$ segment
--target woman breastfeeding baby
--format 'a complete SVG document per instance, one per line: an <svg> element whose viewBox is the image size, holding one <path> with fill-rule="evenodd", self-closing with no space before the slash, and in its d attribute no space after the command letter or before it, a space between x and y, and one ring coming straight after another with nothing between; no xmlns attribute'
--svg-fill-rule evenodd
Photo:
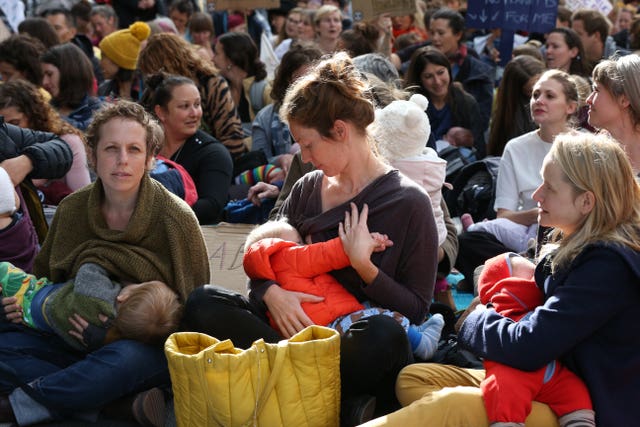
<svg viewBox="0 0 640 427"><path fill-rule="evenodd" d="M419 325L424 322L432 299L437 267L438 235L429 198L424 189L391 167L372 151L367 128L374 121L374 109L368 85L345 54L340 53L321 62L292 85L284 100L279 116L287 123L294 138L300 144L302 160L313 164L317 168L297 182L278 212L309 242L325 242L338 237L340 221L349 241L343 246L350 265L330 273L356 300L401 313L413 324ZM219 289L204 286L192 294L185 308L186 321L190 329L207 333L220 339L230 338L237 347L248 347L258 337L274 343L314 324L302 304L321 302L322 298L307 292L292 291L272 280L253 280L248 300L241 307L225 300ZM355 322L347 328L341 339L342 417L345 424L355 425L370 416L374 405L381 414L394 406L393 386L399 369L413 360L406 331L395 319L384 315L376 315ZM369 229L386 235L394 244L381 252L371 252ZM369 208L366 216L368 228L361 224L361 214L366 204ZM270 327L267 311L278 330Z"/></svg>
<svg viewBox="0 0 640 427"><path fill-rule="evenodd" d="M158 280L166 284L179 302L183 303L194 288L208 282L209 271L205 245L197 220L190 207L148 176L149 170L159 142L156 122L140 105L126 101L120 101L98 112L86 133L89 153L98 178L96 182L66 197L58 207L46 239L35 261L33 272L39 277L45 277L57 284L78 278L78 271L91 262L122 282L140 283ZM60 337L21 325L23 314L15 296L2 298L2 314L14 322L0 326L0 354L2 377L0 381L0 422L16 422L22 426L45 421L75 418L95 421L101 408L119 398L130 396L133 402L143 402L150 394L135 394L169 383L167 362L160 346L129 339L116 340L86 354L71 347ZM146 426L151 422L144 410L133 411L135 419ZM90 319L80 319L74 333L81 333ZM157 403L164 407L163 395L156 390Z"/></svg>

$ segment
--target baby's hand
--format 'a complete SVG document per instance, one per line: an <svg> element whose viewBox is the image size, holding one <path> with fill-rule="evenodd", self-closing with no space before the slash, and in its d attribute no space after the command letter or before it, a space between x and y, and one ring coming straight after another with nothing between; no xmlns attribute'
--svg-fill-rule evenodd
<svg viewBox="0 0 640 427"><path fill-rule="evenodd" d="M515 277L527 279L531 279L534 277L535 269L535 265L531 261L524 257L516 255L516 256L509 256L509 262L511 266L512 276Z"/></svg>
<svg viewBox="0 0 640 427"><path fill-rule="evenodd" d="M98 314L98 319L102 324L102 326L97 326L90 323L76 312L70 317L68 319L73 328L67 332L78 340L78 341L90 351L96 350L104 345L108 330L112 325L112 320L102 313Z"/></svg>
<svg viewBox="0 0 640 427"><path fill-rule="evenodd" d="M472 147L474 142L473 135L470 130L460 127L452 127L448 131L443 138L450 144L454 146L461 147Z"/></svg>
<svg viewBox="0 0 640 427"><path fill-rule="evenodd" d="M7 322L18 323L22 323L23 315L22 309L17 303L17 299L15 296L9 297L1 297L2 288L0 285L0 322L6 321Z"/></svg>
<svg viewBox="0 0 640 427"><path fill-rule="evenodd" d="M384 251L388 247L393 246L393 241L389 239L387 235L375 232L371 232L371 238L375 241L375 246L373 250L375 252L380 252Z"/></svg>

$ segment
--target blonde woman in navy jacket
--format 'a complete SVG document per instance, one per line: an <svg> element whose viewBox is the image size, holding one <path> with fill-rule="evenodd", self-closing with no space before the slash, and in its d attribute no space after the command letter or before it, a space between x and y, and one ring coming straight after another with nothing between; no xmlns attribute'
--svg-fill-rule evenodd
<svg viewBox="0 0 640 427"><path fill-rule="evenodd" d="M626 154L616 142L603 135L574 133L558 135L542 167L543 182L532 197L538 202L540 225L555 228L536 268L535 280L545 296L544 304L536 308L528 319L515 322L489 309L475 310L465 319L459 334L460 343L478 355L518 369L532 371L557 358L586 382L593 402L597 427L635 426L640 415L637 399L640 388L640 263L640 187L636 181ZM457 426L462 425L487 426L488 422L479 387L485 371L433 364L416 364L405 368L399 375L395 390L400 401L406 407L370 424L409 427L415 425ZM535 401L526 426L552 426L557 424L548 407Z"/></svg>

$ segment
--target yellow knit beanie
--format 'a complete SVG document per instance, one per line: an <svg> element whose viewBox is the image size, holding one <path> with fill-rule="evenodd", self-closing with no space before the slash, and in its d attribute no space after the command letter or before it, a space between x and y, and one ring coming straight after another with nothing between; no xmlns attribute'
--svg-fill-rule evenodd
<svg viewBox="0 0 640 427"><path fill-rule="evenodd" d="M151 31L149 26L143 22L135 22L127 29L121 30L111 33L101 40L99 47L102 52L106 56L121 68L129 70L135 70L140 49L140 44L149 37Z"/></svg>

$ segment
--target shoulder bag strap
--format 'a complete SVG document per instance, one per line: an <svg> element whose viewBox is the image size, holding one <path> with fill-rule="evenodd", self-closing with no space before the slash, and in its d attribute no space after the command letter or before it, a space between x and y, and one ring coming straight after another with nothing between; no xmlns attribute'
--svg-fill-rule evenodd
<svg viewBox="0 0 640 427"><path fill-rule="evenodd" d="M255 418L257 418L263 409L272 391L280 377L283 368L288 354L288 346L289 342L286 340L282 340L278 342L276 356L271 371L271 373L259 398L257 402L256 409Z"/></svg>

